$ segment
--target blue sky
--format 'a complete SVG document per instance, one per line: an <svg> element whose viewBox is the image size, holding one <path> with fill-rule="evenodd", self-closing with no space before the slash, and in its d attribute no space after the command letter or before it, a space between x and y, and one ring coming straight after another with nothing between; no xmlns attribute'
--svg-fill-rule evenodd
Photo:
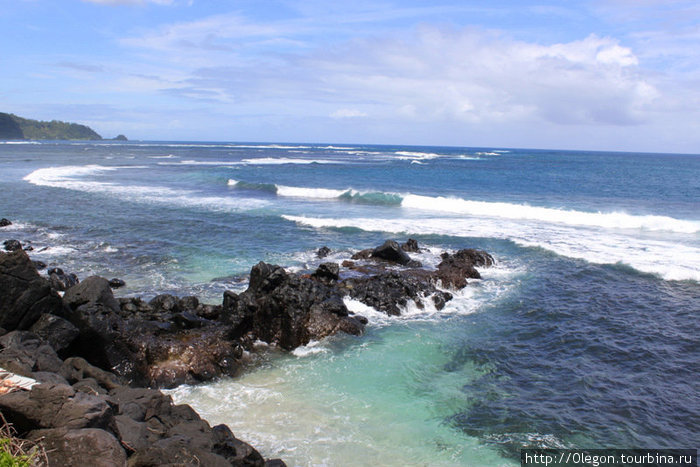
<svg viewBox="0 0 700 467"><path fill-rule="evenodd" d="M700 153L700 2L683 0L483 1L358 1L349 2L280 0L236 1L172 0L0 0L0 110L42 120L57 119L86 123L108 138L122 132L132 139L171 140L319 142L590 149Z"/></svg>

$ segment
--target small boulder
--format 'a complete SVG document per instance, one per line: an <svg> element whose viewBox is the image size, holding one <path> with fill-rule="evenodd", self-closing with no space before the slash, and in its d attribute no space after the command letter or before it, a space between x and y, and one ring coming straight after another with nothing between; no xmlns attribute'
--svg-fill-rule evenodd
<svg viewBox="0 0 700 467"><path fill-rule="evenodd" d="M23 249L21 244L18 240L12 239L10 239L3 242L4 248L6 251L11 252L19 250Z"/></svg>
<svg viewBox="0 0 700 467"><path fill-rule="evenodd" d="M107 280L97 276L90 276L75 286L70 288L63 297L63 301L70 309L75 310L82 305L89 304L102 307L112 311L117 311L120 309L119 302L115 299Z"/></svg>
<svg viewBox="0 0 700 467"><path fill-rule="evenodd" d="M405 243L401 245L402 250L407 252L418 253L421 251L418 245L418 243L415 239L411 239L409 238Z"/></svg>
<svg viewBox="0 0 700 467"><path fill-rule="evenodd" d="M403 265L406 265L411 262L411 258L408 255L399 245L396 241L391 240L387 240L384 244L372 250L371 257L373 258L377 258Z"/></svg>
<svg viewBox="0 0 700 467"><path fill-rule="evenodd" d="M65 291L79 283L78 276L72 273L66 274L61 268L53 268L48 271L49 275L49 281L53 289L59 291Z"/></svg>
<svg viewBox="0 0 700 467"><path fill-rule="evenodd" d="M316 254L318 258L322 259L326 257L331 253L331 249L326 246L323 246L317 250Z"/></svg>
<svg viewBox="0 0 700 467"><path fill-rule="evenodd" d="M127 458L126 453L115 436L104 430L94 428L74 429L57 428L32 431L28 437L31 441L39 442L44 446L50 466L80 466L105 467L126 466Z"/></svg>
<svg viewBox="0 0 700 467"><path fill-rule="evenodd" d="M109 280L109 286L113 289L121 288L127 284L122 279L116 278L112 278L114 279Z"/></svg>
<svg viewBox="0 0 700 467"><path fill-rule="evenodd" d="M109 429L115 431L112 408L106 401L106 397L77 392L70 386L60 384L54 385L41 384L28 391L18 391L0 396L0 409L8 422L13 424L19 433L25 433L32 430L64 427L68 429L93 428Z"/></svg>
<svg viewBox="0 0 700 467"><path fill-rule="evenodd" d="M490 266L494 264L494 260L492 256L484 251L472 249L462 249L451 255L445 252L441 256L442 260L435 274L436 279L440 281L444 287L449 287L457 289L461 289L467 285L467 279L481 279L480 273L476 270L475 266Z"/></svg>
<svg viewBox="0 0 700 467"><path fill-rule="evenodd" d="M320 264L317 269L311 276L323 281L330 282L339 280L339 272L340 270L338 264L329 262Z"/></svg>
<svg viewBox="0 0 700 467"><path fill-rule="evenodd" d="M58 316L50 314L43 314L30 329L34 333L47 342L58 352L67 348L75 339L79 335L79 330L70 322Z"/></svg>
<svg viewBox="0 0 700 467"><path fill-rule="evenodd" d="M160 294L153 298L149 303L152 309L157 311L164 312L176 312L180 311L180 305L178 297L168 294Z"/></svg>
<svg viewBox="0 0 700 467"><path fill-rule="evenodd" d="M5 227L13 224L12 223L10 220L9 220L5 218L1 218L3 219L0 219L0 227Z"/></svg>

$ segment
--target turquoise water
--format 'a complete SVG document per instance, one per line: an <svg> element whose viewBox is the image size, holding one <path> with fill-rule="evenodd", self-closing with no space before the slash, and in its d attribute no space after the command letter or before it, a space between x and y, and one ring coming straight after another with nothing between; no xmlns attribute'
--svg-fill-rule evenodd
<svg viewBox="0 0 700 467"><path fill-rule="evenodd" d="M700 265L700 155L605 153L506 149L290 144L134 142L124 143L0 144L0 215L16 223L0 231L0 239L16 238L34 245L33 256L84 277L93 274L126 279L121 295L194 294L218 304L225 289L244 290L250 266L262 260L303 271L319 264L314 251L324 244L334 250L329 259L338 262L387 238L416 238L427 250L417 259L435 265L441 252L474 246L491 252L498 260L442 310L409 308L402 317L391 318L349 302L371 320L365 337L336 336L286 354L262 347L242 377L173 390L177 401L190 403L214 423L225 422L269 457L281 457L291 465L432 465L515 466L521 447L697 447L699 345Z"/></svg>

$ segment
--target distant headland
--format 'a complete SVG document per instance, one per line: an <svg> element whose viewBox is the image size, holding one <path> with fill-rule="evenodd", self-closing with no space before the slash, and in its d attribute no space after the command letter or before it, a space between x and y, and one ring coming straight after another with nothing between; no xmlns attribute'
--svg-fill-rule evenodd
<svg viewBox="0 0 700 467"><path fill-rule="evenodd" d="M89 127L85 125L54 120L50 121L42 121L23 118L12 114L4 113L0 113L0 140L103 140L102 136ZM120 134L114 140L127 141L126 137Z"/></svg>

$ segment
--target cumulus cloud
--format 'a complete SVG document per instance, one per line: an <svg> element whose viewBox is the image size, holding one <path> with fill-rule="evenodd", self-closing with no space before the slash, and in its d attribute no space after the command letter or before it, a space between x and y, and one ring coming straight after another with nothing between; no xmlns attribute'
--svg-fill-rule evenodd
<svg viewBox="0 0 700 467"><path fill-rule="evenodd" d="M147 81L120 80L119 89L141 92L145 89L218 112L219 118L245 116L245 120L263 127L292 118L294 131L302 131L305 125L318 125L308 132L315 136L323 124L346 131L356 129L358 141L370 130L380 136L381 129L401 136L418 134L415 129L431 135L465 132L496 135L520 135L522 140L537 134L544 138L562 138L565 133L587 142L592 134L607 135L607 142L619 138L623 130L627 135L678 132L697 119L700 102L694 75L684 70L649 66L648 48L640 47L639 39L629 36L614 37L591 34L553 42L526 40L493 29L426 24L400 29L382 29L371 34L357 34L359 18L350 23L312 20L304 16L258 21L237 12L169 24L120 40L121 45L130 49L155 78Z"/></svg>
<svg viewBox="0 0 700 467"><path fill-rule="evenodd" d="M613 38L590 35L580 40L547 45L515 40L494 31L470 28L446 30L435 27L422 27L407 35L354 40L326 49L283 50L301 33L298 23L261 24L247 23L243 18L226 15L166 27L142 37L126 39L123 44L158 51L175 63L186 61L193 66L181 84L187 96L209 96L212 91L229 101L276 99L306 100L320 107L332 107L324 114L336 118L366 116L367 112L357 110L355 106L372 107L374 116L426 120L456 120L470 123L499 122L537 118L560 124L598 124L631 125L643 122L660 93L639 67L639 60L633 51ZM255 50L254 58L246 56L247 47Z"/></svg>
<svg viewBox="0 0 700 467"><path fill-rule="evenodd" d="M306 59L303 64L324 84L334 89L337 97L353 96L357 99L383 105L387 112L428 120L441 119L455 119L467 122L509 121L536 117L557 123L593 123L627 125L643 122L645 110L654 102L659 93L638 69L638 60L630 49L619 44L617 40L591 35L582 40L550 45L543 45L513 40L493 32L470 29L447 32L434 28L424 28L411 40L356 41L334 54L324 54Z"/></svg>

